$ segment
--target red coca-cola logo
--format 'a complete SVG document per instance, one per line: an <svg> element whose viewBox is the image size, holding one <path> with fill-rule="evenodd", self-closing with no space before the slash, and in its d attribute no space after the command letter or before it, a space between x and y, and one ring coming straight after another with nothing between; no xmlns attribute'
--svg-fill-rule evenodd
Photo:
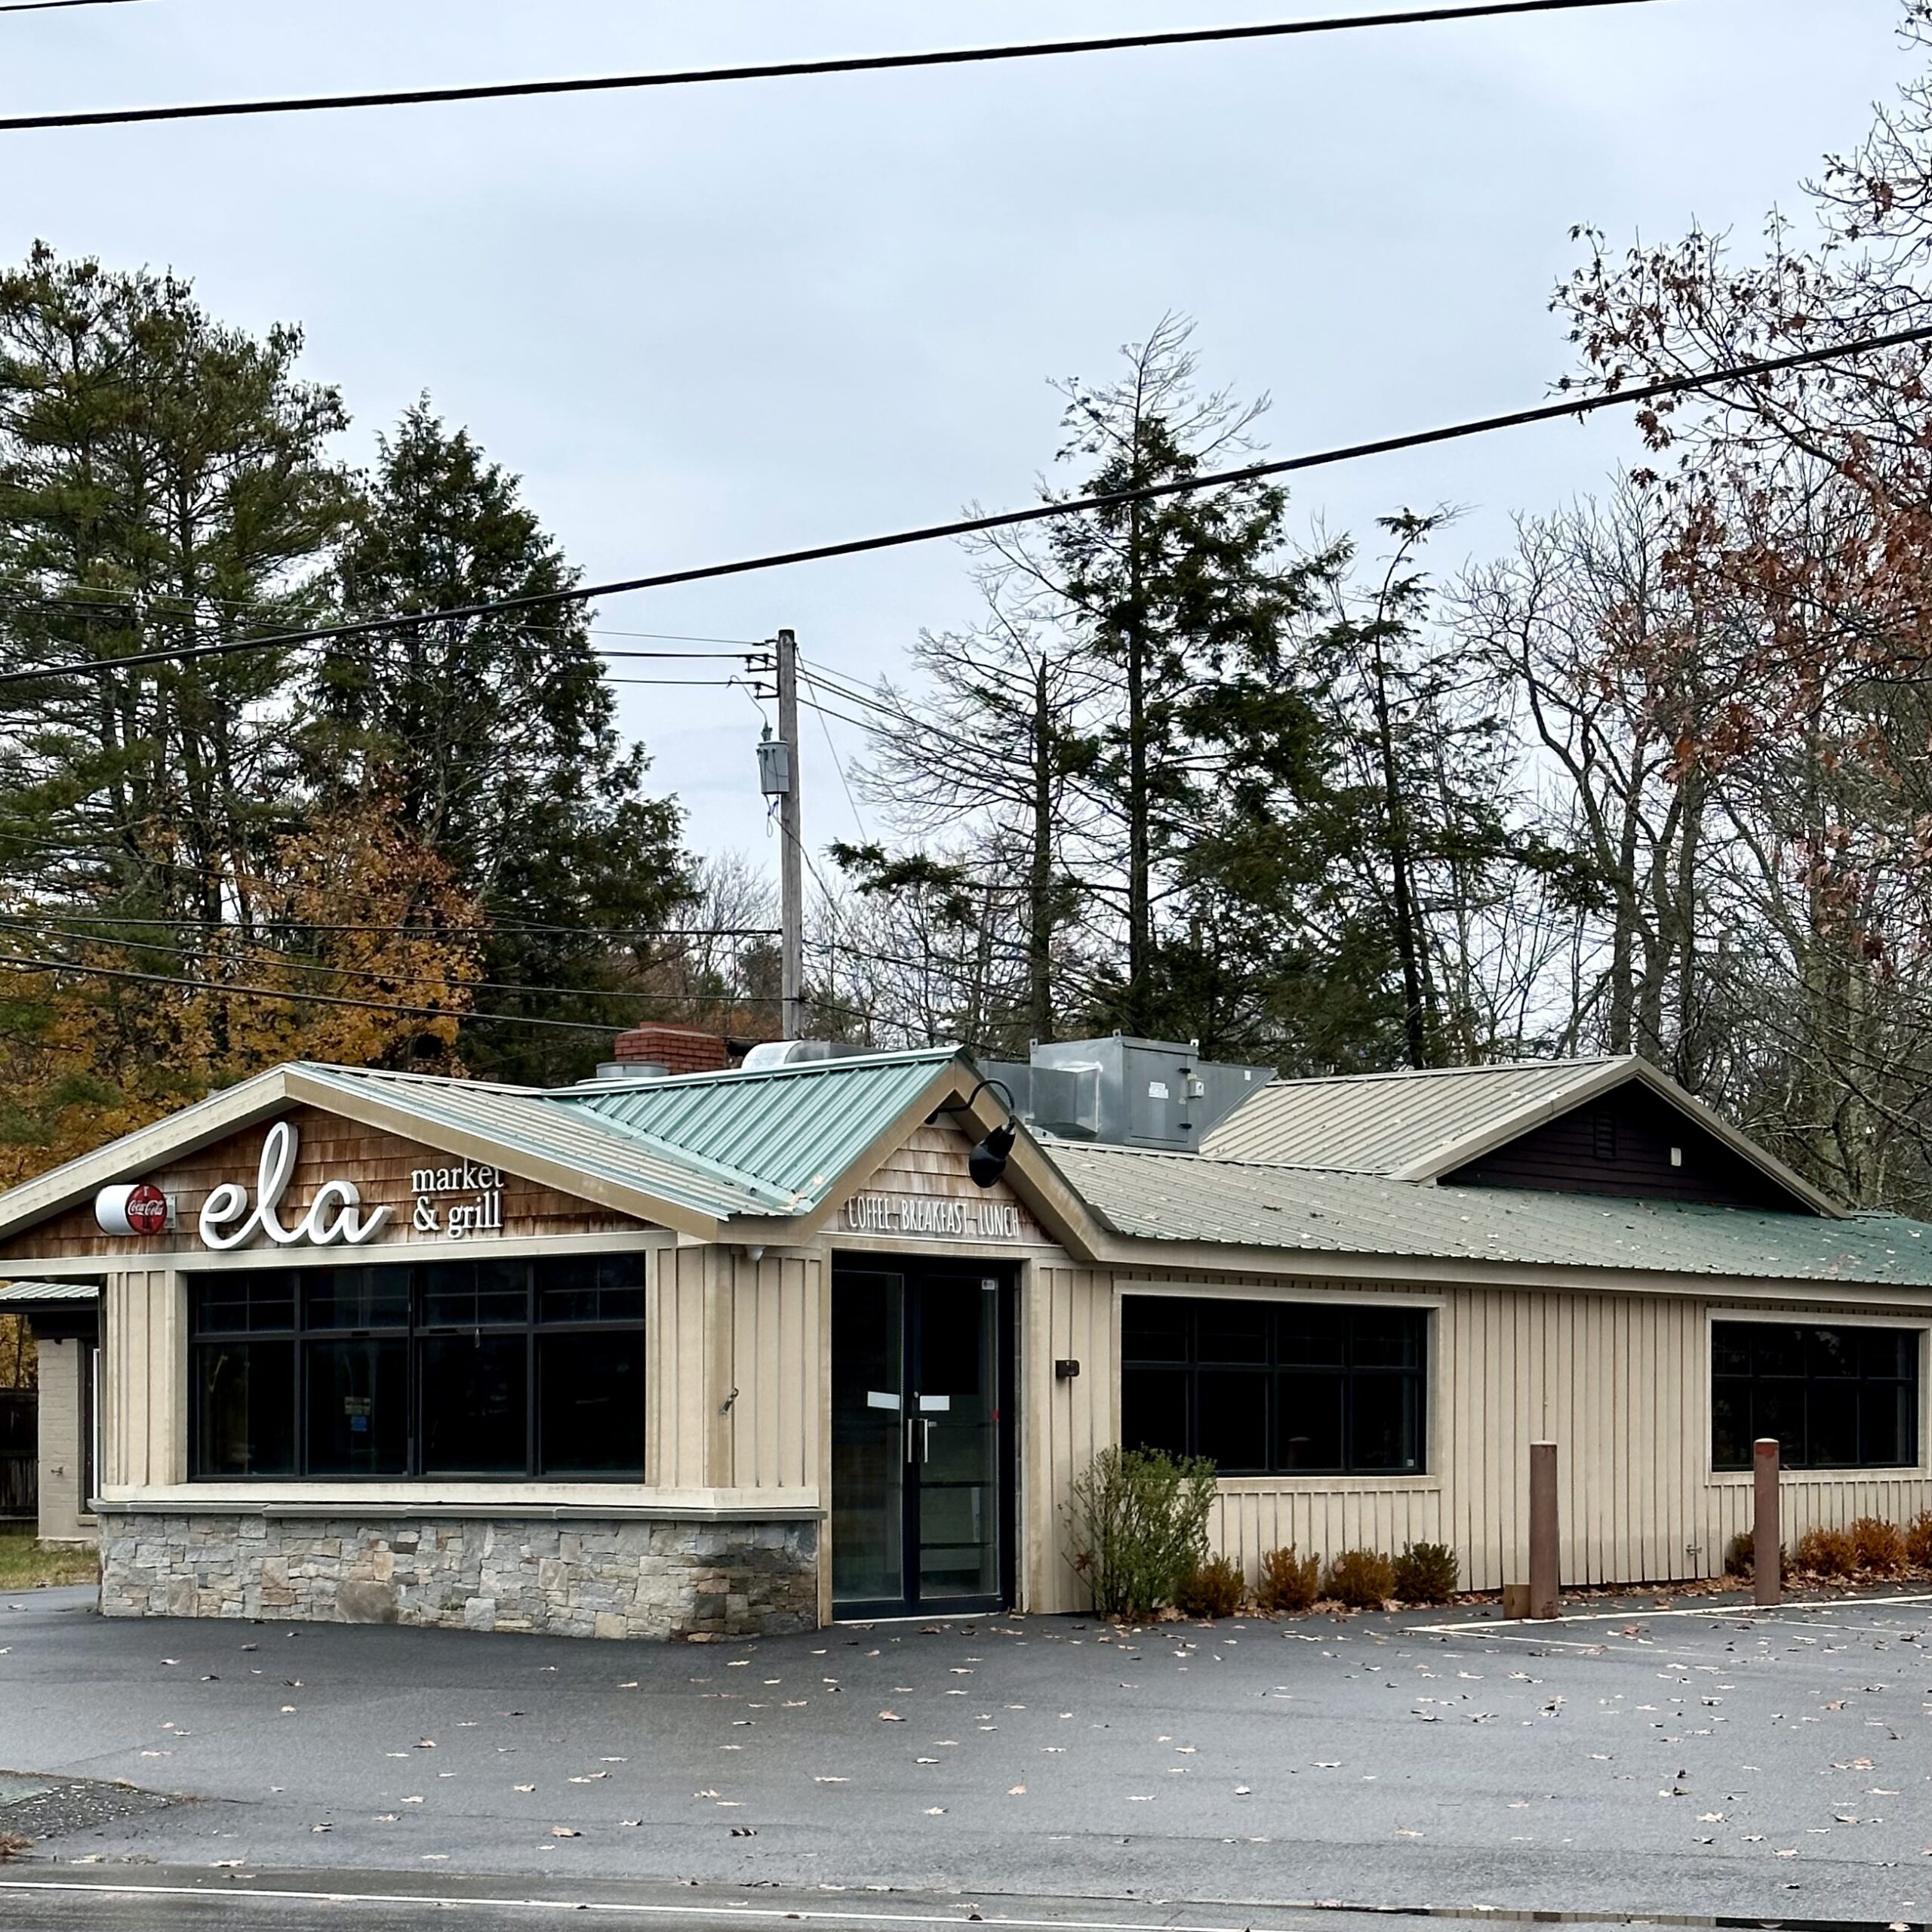
<svg viewBox="0 0 1932 1932"><path fill-rule="evenodd" d="M129 1229L137 1235L152 1235L165 1232L170 1213L167 1198L158 1188L148 1183L134 1186L128 1196L125 1211Z"/></svg>

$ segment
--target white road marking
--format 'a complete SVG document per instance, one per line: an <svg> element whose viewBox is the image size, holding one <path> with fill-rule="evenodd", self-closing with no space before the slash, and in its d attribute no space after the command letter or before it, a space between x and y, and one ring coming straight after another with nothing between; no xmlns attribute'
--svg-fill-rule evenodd
<svg viewBox="0 0 1932 1932"><path fill-rule="evenodd" d="M1842 1610L1884 1611L1902 1606L1932 1604L1932 1592L1878 1599L1838 1600L1815 1603L1789 1602L1767 1607L1737 1604L1644 1611L1570 1613L1549 1620L1519 1619L1484 1623L1465 1623L1402 1626L1400 1634L1454 1636L1490 1636L1512 1631L1537 1632L1567 1625L1623 1623L1648 1620L1695 1617L1767 1623L1794 1613Z"/></svg>

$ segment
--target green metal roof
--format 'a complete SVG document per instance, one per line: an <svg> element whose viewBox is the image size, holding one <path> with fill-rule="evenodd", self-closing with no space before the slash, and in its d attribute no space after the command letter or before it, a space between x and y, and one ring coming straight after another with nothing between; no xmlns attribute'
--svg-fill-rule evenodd
<svg viewBox="0 0 1932 1932"><path fill-rule="evenodd" d="M377 1094L387 1104L426 1124L475 1134L509 1152L519 1151L624 1186L633 1187L694 1212L722 1219L735 1214L761 1215L792 1211L790 1195L749 1177L731 1174L620 1125L558 1106L550 1091L303 1063L299 1070L315 1083L343 1091Z"/></svg>
<svg viewBox="0 0 1932 1932"><path fill-rule="evenodd" d="M637 1137L679 1159L707 1162L771 1192L786 1204L776 1211L808 1212L860 1155L931 1086L937 1073L963 1057L957 1048L857 1057L769 1069L590 1084L543 1095L543 1105L567 1117L592 1122L614 1135Z"/></svg>
<svg viewBox="0 0 1932 1932"><path fill-rule="evenodd" d="M1217 1243L1327 1256L1464 1260L1932 1289L1932 1226L1894 1215L1862 1214L1838 1218L1665 1201L1469 1186L1434 1186L1181 1154L1176 1155L1054 1140L1046 1150L1073 1188L1120 1235L1155 1241Z"/></svg>

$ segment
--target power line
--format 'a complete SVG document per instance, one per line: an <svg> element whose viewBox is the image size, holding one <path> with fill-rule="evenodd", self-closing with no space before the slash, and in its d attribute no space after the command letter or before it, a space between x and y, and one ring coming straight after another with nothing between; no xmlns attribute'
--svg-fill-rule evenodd
<svg viewBox="0 0 1932 1932"><path fill-rule="evenodd" d="M383 1011L419 1017L497 1023L614 1034L628 1030L628 1026L548 1019L535 1016L485 1014L336 995L286 991L251 986L210 982L191 977L29 958L0 953L0 970L37 974L71 974L125 982L176 986L226 997L263 999Z"/></svg>
<svg viewBox="0 0 1932 1932"><path fill-rule="evenodd" d="M1932 326L1923 326L1746 363L1439 427L1131 490L1061 500L1032 507L596 585L523 595L442 610L356 621L309 630L0 673L0 688L66 675L97 675L143 666L383 634L423 623L463 620L737 577L799 565L870 554L1306 472L1364 459L1447 444L1497 432L1634 406L1932 340Z"/></svg>
<svg viewBox="0 0 1932 1932"><path fill-rule="evenodd" d="M1339 32L1447 23L1465 20L1593 10L1611 6L1651 4L1651 0L1487 0L1485 4L1453 8L1432 8L1375 14L1034 43L625 75L14 116L0 119L0 131L71 128L477 101L875 72L1193 45L1245 42Z"/></svg>
<svg viewBox="0 0 1932 1932"><path fill-rule="evenodd" d="M270 917L263 921L264 929L349 934L370 934L401 937L440 938L479 935L511 938L552 934L598 938L638 937L664 940L693 938L758 938L776 937L776 928L723 927L663 928L571 927L531 922L488 924L457 924L435 926L414 926L394 924L315 921ZM220 931L242 931L229 920L169 914L147 917L97 915L77 909L63 913L54 908L57 916L94 925L180 928L194 926Z"/></svg>
<svg viewBox="0 0 1932 1932"><path fill-rule="evenodd" d="M448 989L500 992L563 998L620 998L635 1001L660 997L651 989L633 987L571 987L527 983L457 979L401 968L389 970L305 959L281 952L264 940L250 940L244 949L265 955L263 961L303 972L378 982L405 981ZM33 937L69 940L85 945L113 946L126 952L165 953L192 960L206 956L195 948L156 940L107 937L27 920L0 918L0 930ZM706 1001L709 996L673 992L661 995L670 999Z"/></svg>
<svg viewBox="0 0 1932 1932"><path fill-rule="evenodd" d="M53 11L75 7L138 4L140 0L4 0L4 4L0 4L0 14L21 13L39 11Z"/></svg>
<svg viewBox="0 0 1932 1932"><path fill-rule="evenodd" d="M383 1011L418 1017L453 1019L459 1022L509 1024L615 1035L630 1030L632 1023L614 1024L414 1005L405 1003L207 981L186 977L0 955L0 970L37 974L69 974L122 981L175 986L225 997L256 998ZM632 996L645 1005L675 1001L721 1008L777 1004L776 996L751 995L686 995L641 992ZM826 1003L830 1008L878 1025L888 1023L859 1010Z"/></svg>

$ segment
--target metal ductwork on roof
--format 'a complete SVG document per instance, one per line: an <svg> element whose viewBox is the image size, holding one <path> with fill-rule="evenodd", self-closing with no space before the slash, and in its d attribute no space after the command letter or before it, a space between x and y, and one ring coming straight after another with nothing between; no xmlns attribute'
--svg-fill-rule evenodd
<svg viewBox="0 0 1932 1932"><path fill-rule="evenodd" d="M1103 1038L1034 1045L1027 1063L985 1061L981 1071L1011 1089L1019 1116L1038 1132L1057 1137L1169 1151L1198 1152L1205 1136L1250 1095L1276 1077L1273 1068L1201 1060L1196 1044L1152 1041L1116 1035Z"/></svg>

